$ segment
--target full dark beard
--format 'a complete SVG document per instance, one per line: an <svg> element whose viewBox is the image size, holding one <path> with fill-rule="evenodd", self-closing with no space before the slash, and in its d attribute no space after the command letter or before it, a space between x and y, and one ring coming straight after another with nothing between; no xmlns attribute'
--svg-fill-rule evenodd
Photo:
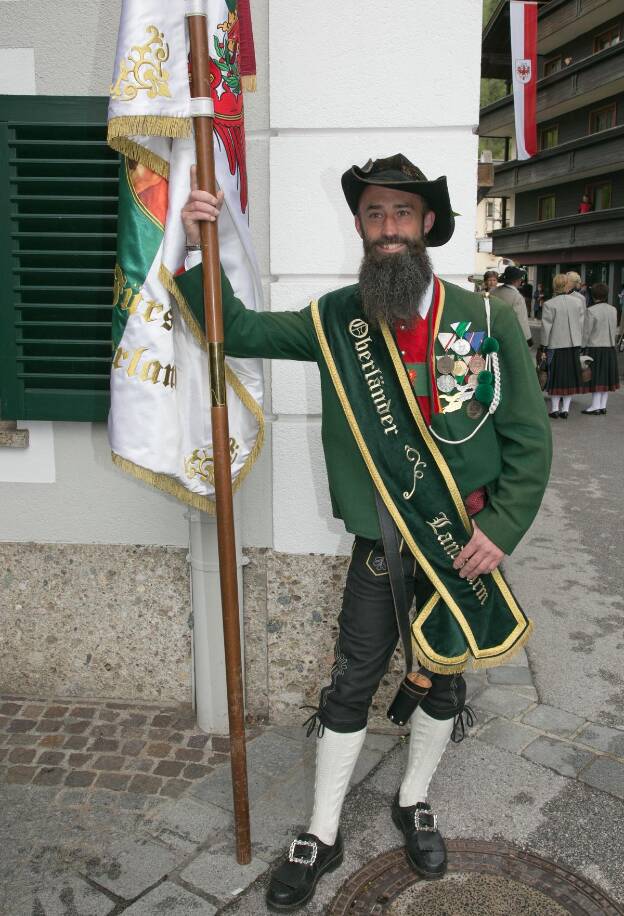
<svg viewBox="0 0 624 916"><path fill-rule="evenodd" d="M417 314L420 303L430 283L433 272L433 268L425 246L421 240L413 241L396 235L372 243L364 238L364 254L359 273L359 285L363 311L372 327L378 327L383 320L391 326L397 319L408 320ZM379 249L381 244L405 243L407 251L396 254L383 254Z"/></svg>

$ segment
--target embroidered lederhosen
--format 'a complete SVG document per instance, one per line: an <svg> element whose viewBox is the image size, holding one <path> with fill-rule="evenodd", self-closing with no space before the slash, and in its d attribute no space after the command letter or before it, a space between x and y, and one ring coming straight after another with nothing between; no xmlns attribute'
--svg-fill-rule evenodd
<svg viewBox="0 0 624 916"><path fill-rule="evenodd" d="M418 614L412 625L413 649L419 662L435 673L448 674L463 671L472 655L475 668L499 664L524 644L532 628L499 570L472 580L460 578L452 562L473 533L457 484L444 458L428 430L394 340L387 326L376 332L366 323L356 302L350 301L324 309L324 300L312 304L312 314L320 347L339 399L371 478L426 578L417 595ZM440 283L440 293L443 305L444 287Z"/></svg>

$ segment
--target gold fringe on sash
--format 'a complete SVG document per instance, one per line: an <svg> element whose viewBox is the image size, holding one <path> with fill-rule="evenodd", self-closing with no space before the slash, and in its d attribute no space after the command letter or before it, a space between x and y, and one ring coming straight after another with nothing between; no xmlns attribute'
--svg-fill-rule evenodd
<svg viewBox="0 0 624 916"><path fill-rule="evenodd" d="M257 80L255 74L250 74L241 77L241 83L243 91L248 92L256 92L257 86Z"/></svg>

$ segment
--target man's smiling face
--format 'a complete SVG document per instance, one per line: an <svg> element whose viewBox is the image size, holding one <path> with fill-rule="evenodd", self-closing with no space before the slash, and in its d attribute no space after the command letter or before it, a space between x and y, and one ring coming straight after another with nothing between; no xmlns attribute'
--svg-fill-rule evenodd
<svg viewBox="0 0 624 916"><path fill-rule="evenodd" d="M435 222L435 213L427 209L424 199L418 195L400 190L371 185L365 189L361 196L355 220L356 229L369 248L381 256L405 253L408 243L422 241Z"/></svg>

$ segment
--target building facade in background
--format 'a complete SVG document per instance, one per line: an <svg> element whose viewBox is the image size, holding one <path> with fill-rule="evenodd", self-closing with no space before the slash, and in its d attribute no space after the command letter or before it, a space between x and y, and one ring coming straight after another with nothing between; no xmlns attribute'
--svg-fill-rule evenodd
<svg viewBox="0 0 624 916"><path fill-rule="evenodd" d="M515 159L513 98L510 94L480 110L480 138L503 138L507 161L496 164L493 185L485 190L485 207L491 200L500 202L502 225L491 230L493 258L510 258L528 269L529 283L542 283L548 296L553 274L575 269L587 283L607 282L610 302L617 304L617 295L624 282L624 9L621 0L550 0L540 5L538 20L538 56L539 78L537 89L538 155L522 162ZM512 79L508 0L499 4L483 32L482 78Z"/></svg>
<svg viewBox="0 0 624 916"><path fill-rule="evenodd" d="M421 0L401 12L401 42L394 41L397 6L387 0L371 5L345 0L331 20L304 1L253 0L259 91L245 97L251 229L262 274L266 309L299 309L321 294L355 281L362 249L340 187L340 176L348 166L401 151L432 178L446 173L458 225L451 243L432 252L437 273L464 285L473 268L476 200L477 125L479 104L481 0ZM4 622L1 647L0 689L31 695L84 696L190 702L193 689L191 638L194 617L188 564L189 526L186 507L112 468L103 414L91 420L70 411L63 400L46 399L50 413L38 414L35 399L27 392L28 413L9 418L30 431L29 448L0 448L0 557L9 574L0 579L0 613ZM331 514L321 441L319 380L316 365L278 362L267 367L267 440L263 453L240 492L238 537L247 555L243 593L248 709L253 716L282 722L300 720L299 705L314 699L331 666L333 635L352 540ZM55 182L19 183L15 161L16 123L36 119L42 129L69 123L67 157L79 160L80 140L96 144L83 147L101 163L103 180L73 203L60 194L71 215L97 197L105 215L114 217L114 171L97 130L105 137L105 107L113 68L119 1L103 6L95 0L57 2L52 25L47 0L16 0L2 4L3 27L0 39L0 94L21 97L19 118L8 104L2 119L3 200L7 202L3 232L11 239L42 206L66 213L43 199L55 193ZM98 354L106 352L113 273L105 258L94 257L75 273L74 284L99 298L75 303L96 308ZM16 365L28 365L21 305L41 272L20 281L27 266L13 249L4 266L14 280L12 306L18 306L12 354ZM102 220L107 247L92 249L102 255L114 250L114 218ZM45 143L35 142L27 159L48 160ZM67 63L75 58L80 47L80 80ZM64 347L80 347L66 340L77 331L64 323ZM46 271L69 263L50 254ZM54 340L48 356L68 356ZM63 289L56 289L55 305L66 305Z"/></svg>

